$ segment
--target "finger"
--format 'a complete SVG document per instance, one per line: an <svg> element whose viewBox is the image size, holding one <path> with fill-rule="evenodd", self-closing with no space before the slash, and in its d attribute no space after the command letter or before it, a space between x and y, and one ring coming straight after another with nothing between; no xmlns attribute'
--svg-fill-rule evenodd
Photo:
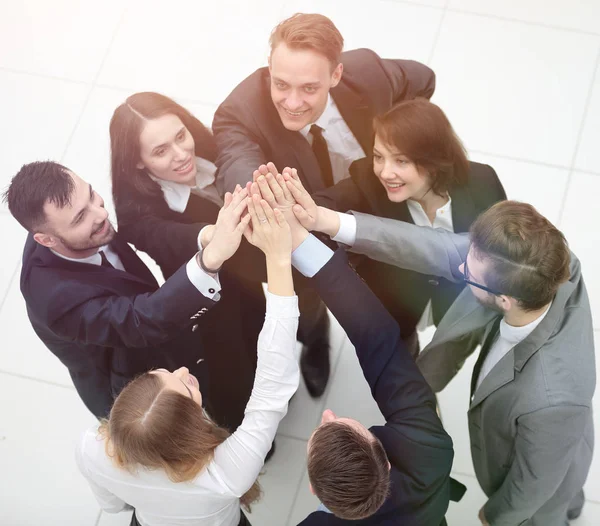
<svg viewBox="0 0 600 526"><path fill-rule="evenodd" d="M271 203L275 204L275 197L266 178L263 176L258 179L258 184L260 188L260 193L264 199ZM270 174L266 176L272 178Z"/></svg>
<svg viewBox="0 0 600 526"><path fill-rule="evenodd" d="M224 196L224 204L223 208L228 208L231 203L233 197L231 193L230 192L226 192Z"/></svg>
<svg viewBox="0 0 600 526"><path fill-rule="evenodd" d="M289 167L285 167L282 172L282 174L289 174L291 177L292 170L293 169Z"/></svg>
<svg viewBox="0 0 600 526"><path fill-rule="evenodd" d="M252 226L253 228L257 227L259 222L257 216L256 210L253 198L255 196L247 198L247 207L249 214L251 218Z"/></svg>
<svg viewBox="0 0 600 526"><path fill-rule="evenodd" d="M275 166L273 162L268 162L267 164L267 168L268 172L275 176L278 174L277 168Z"/></svg>
<svg viewBox="0 0 600 526"><path fill-rule="evenodd" d="M265 176L269 173L269 169L267 165L263 164L258 169L261 175L265 175Z"/></svg>
<svg viewBox="0 0 600 526"><path fill-rule="evenodd" d="M253 202L253 206L255 210L256 217L258 221L258 225L262 228L267 221L267 219L265 216L264 211L261 205L261 201L262 201L258 195L252 195Z"/></svg>
<svg viewBox="0 0 600 526"><path fill-rule="evenodd" d="M251 194L254 195L260 195L260 189L258 183L254 182L252 183L251 184Z"/></svg>
<svg viewBox="0 0 600 526"><path fill-rule="evenodd" d="M296 201L298 202L301 200L302 196L302 192L294 185L292 181L288 180L287 182L286 180L286 186L288 190Z"/></svg>
<svg viewBox="0 0 600 526"><path fill-rule="evenodd" d="M287 222L283 213L277 208L273 210L274 215L277 225L281 227L284 226Z"/></svg>
<svg viewBox="0 0 600 526"><path fill-rule="evenodd" d="M266 175L266 180L272 193L273 193L275 200L277 204L284 204L283 200L285 197L282 189L279 183L276 178L280 175L278 173L276 177L271 174Z"/></svg>
<svg viewBox="0 0 600 526"><path fill-rule="evenodd" d="M298 205L294 205L292 208L293 212L295 216L301 224L303 226L304 226L310 222L310 218L308 214L304 208L302 206Z"/></svg>
<svg viewBox="0 0 600 526"><path fill-rule="evenodd" d="M273 208L268 204L266 200L262 199L260 202L264 215L269 225L273 226L273 228L276 224L275 217L274 218Z"/></svg>
<svg viewBox="0 0 600 526"><path fill-rule="evenodd" d="M235 229L237 234L245 234L245 233L250 222L251 217L248 215L243 218L242 218L240 222Z"/></svg>
<svg viewBox="0 0 600 526"><path fill-rule="evenodd" d="M240 203L244 201L244 200L247 196L247 192L246 189L241 190L241 186L233 196L230 202L230 206L236 209Z"/></svg>
<svg viewBox="0 0 600 526"><path fill-rule="evenodd" d="M247 194L244 189L244 197L240 201L235 207L233 211L234 217L239 221L243 214L245 218L245 213L247 209L247 199L246 201Z"/></svg>
<svg viewBox="0 0 600 526"><path fill-rule="evenodd" d="M313 204L313 200L311 196L306 191L299 182L292 179L293 180L286 181L286 186L296 201L296 202L300 204L305 208L307 208Z"/></svg>
<svg viewBox="0 0 600 526"><path fill-rule="evenodd" d="M288 189L284 179L282 175L278 173L277 177L277 181L278 185L281 189L282 190L284 199L289 202L294 200L294 199L291 193Z"/></svg>
<svg viewBox="0 0 600 526"><path fill-rule="evenodd" d="M292 178L300 182L300 177L299 179L298 173L296 168L292 168L291 172Z"/></svg>

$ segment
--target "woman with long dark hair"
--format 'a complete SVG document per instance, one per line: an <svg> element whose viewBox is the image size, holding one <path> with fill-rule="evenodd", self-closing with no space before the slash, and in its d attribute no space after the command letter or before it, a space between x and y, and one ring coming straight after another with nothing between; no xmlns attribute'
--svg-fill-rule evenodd
<svg viewBox="0 0 600 526"><path fill-rule="evenodd" d="M249 524L239 506L247 508L260 497L258 477L280 421L286 413L289 400L298 387L299 375L296 336L299 313L291 273L292 240L289 226L279 210L273 210L256 196L248 205L252 221L252 231L246 237L265 254L268 284L266 318L258 342L258 364L252 392L242 423L233 434L216 424L202 411L203 388L185 366L172 372L160 369L143 374L127 385L116 399L108 419L91 428L83 434L76 452L79 469L88 480L103 510L113 512L135 508L131 525L152 526L233 526Z"/></svg>
<svg viewBox="0 0 600 526"><path fill-rule="evenodd" d="M214 185L216 146L211 132L188 111L171 99L158 93L146 92L132 95L116 109L110 122L111 166L113 193L120 235L137 248L149 254L158 264L165 278L169 277L190 257L209 242L222 201ZM261 285L264 269L259 253L243 241L240 249L219 274L222 287L220 302L198 323L203 342L210 351L205 363L210 383L204 387L216 404L211 415L218 423L234 430L242 420L251 389L256 361L256 340L264 319L265 305Z"/></svg>

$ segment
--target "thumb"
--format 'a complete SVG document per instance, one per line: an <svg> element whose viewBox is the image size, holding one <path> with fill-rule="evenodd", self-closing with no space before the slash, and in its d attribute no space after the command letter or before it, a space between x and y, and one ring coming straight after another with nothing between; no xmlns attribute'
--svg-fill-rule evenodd
<svg viewBox="0 0 600 526"><path fill-rule="evenodd" d="M311 226L311 221L309 215L303 207L299 205L293 205L292 209L295 216L303 227L309 230Z"/></svg>

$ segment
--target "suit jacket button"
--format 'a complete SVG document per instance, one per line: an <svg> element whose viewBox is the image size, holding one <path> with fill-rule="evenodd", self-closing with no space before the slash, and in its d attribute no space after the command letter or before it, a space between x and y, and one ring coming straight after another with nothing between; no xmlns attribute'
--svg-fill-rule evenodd
<svg viewBox="0 0 600 526"><path fill-rule="evenodd" d="M194 324L192 327L192 332L196 332L199 326L198 324Z"/></svg>
<svg viewBox="0 0 600 526"><path fill-rule="evenodd" d="M209 288L208 292L211 294L214 294L215 293L215 289L213 288Z"/></svg>
<svg viewBox="0 0 600 526"><path fill-rule="evenodd" d="M429 281L428 279L428 283L431 285L435 286L439 285L439 281L434 279L430 279Z"/></svg>

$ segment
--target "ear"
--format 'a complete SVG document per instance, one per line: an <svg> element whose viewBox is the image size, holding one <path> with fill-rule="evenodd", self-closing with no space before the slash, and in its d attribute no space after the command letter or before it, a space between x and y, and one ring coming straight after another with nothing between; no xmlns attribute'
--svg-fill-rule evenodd
<svg viewBox="0 0 600 526"><path fill-rule="evenodd" d="M517 301L513 298L509 296L505 295L496 296L496 303L499 308L504 312L508 312L516 307Z"/></svg>
<svg viewBox="0 0 600 526"><path fill-rule="evenodd" d="M391 464L388 460L388 471L392 470L391 469Z"/></svg>
<svg viewBox="0 0 600 526"><path fill-rule="evenodd" d="M145 169L145 168L144 164L140 161L136 164L136 168L141 170Z"/></svg>
<svg viewBox="0 0 600 526"><path fill-rule="evenodd" d="M343 71L343 64L339 63L334 70L332 74L330 88L332 88L338 85L342 77Z"/></svg>
<svg viewBox="0 0 600 526"><path fill-rule="evenodd" d="M57 244L57 240L52 236L48 234L45 234L38 232L33 235L34 240L41 245L50 248L54 248Z"/></svg>
<svg viewBox="0 0 600 526"><path fill-rule="evenodd" d="M322 424L336 420L336 415L330 409L326 409L322 414L321 424Z"/></svg>
<svg viewBox="0 0 600 526"><path fill-rule="evenodd" d="M309 481L309 489L312 495L316 495L313 488L311 483Z"/></svg>

